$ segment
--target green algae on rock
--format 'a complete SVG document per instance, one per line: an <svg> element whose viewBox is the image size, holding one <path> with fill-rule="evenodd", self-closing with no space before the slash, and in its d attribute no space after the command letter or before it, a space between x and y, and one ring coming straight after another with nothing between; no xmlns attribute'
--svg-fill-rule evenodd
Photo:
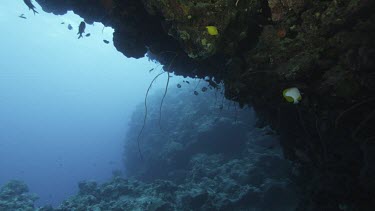
<svg viewBox="0 0 375 211"><path fill-rule="evenodd" d="M167 0L159 1L153 0L143 1L148 12L152 15L160 14L166 22L166 28L167 34L178 40L185 51L191 58L204 59L209 57L220 51L223 51L228 45L232 45L231 52L226 49L227 53L233 53L241 40L245 38L247 31L252 30L246 20L259 16L259 11L261 8L261 1L253 0L242 0L240 4L236 6L234 1L222 0L208 1L204 2L197 0L190 1L178 0ZM216 27L221 32L216 36L212 36L207 32L206 27L211 25ZM205 44L203 45L203 39Z"/></svg>

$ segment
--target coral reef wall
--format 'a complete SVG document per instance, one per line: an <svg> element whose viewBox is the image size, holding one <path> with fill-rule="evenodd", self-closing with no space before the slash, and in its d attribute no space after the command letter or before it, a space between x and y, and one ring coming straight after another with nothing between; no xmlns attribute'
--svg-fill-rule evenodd
<svg viewBox="0 0 375 211"><path fill-rule="evenodd" d="M354 210L372 210L375 196L374 175L375 87L375 42L373 38L375 34L375 2L370 0L237 0L190 1L180 0L102 0L98 1L78 0L36 0L47 13L63 14L68 10L72 10L83 17L87 23L98 21L114 28L114 46L126 56L138 58L148 52L165 65L165 70L188 76L213 76L218 80L224 81L226 98L237 101L242 105L251 104L265 124L270 124L281 136L283 150L286 157L299 164L300 180L306 199L300 203L300 210L339 210L343 207ZM282 90L289 87L298 87L302 93L302 102L296 106L286 103L282 97ZM214 26L218 31L218 35L213 35L208 32L206 26Z"/></svg>
<svg viewBox="0 0 375 211"><path fill-rule="evenodd" d="M0 188L0 210L9 211L14 210L33 211L35 210L34 206L34 202L39 198L34 194L29 193L28 194L29 190L26 184L20 181L14 180L12 180L4 185L4 186Z"/></svg>
<svg viewBox="0 0 375 211"><path fill-rule="evenodd" d="M166 98L163 105L162 114L160 118L160 101L162 97L163 90L160 90L159 94L155 94L148 97L148 103L146 125L140 137L138 132L141 130L145 112L144 104L140 104L135 111L130 121L124 148L124 159L127 170L127 176L134 176L139 179L147 181L158 179L168 179L177 182L185 177L188 172L187 168L192 157L198 153L213 154L219 153L226 157L242 157L242 150L246 144L255 124L255 115L253 110L249 108L242 110L233 102L225 100L219 91L213 89L202 92L199 90L207 88L204 86L195 88L200 95L194 95L193 89L196 85L191 82L191 84L183 83L182 88L170 87ZM142 154L143 160L140 159L140 155L137 149L137 141L139 141Z"/></svg>
<svg viewBox="0 0 375 211"><path fill-rule="evenodd" d="M177 184L184 190L176 192L177 201L172 202L174 209L211 210L239 210L243 209L264 210L290 210L296 207L297 202L296 189L292 181L292 164L282 158L282 154L278 138L270 128L256 128L256 118L253 110L249 108L241 110L238 105L226 100L215 90L205 90L206 86L197 87L199 95L194 95L191 85L184 84L184 88L171 88L168 96L164 102L162 120L159 126L159 103L162 95L156 94L148 97L148 116L144 133L137 140L141 127L141 123L144 116L144 106L140 105L135 111L130 125L125 144L124 157L127 176L152 183L161 179ZM141 159L137 149L137 141L139 141L144 159ZM181 207L180 202L184 202Z"/></svg>
<svg viewBox="0 0 375 211"><path fill-rule="evenodd" d="M129 130L125 148L124 157L127 170L127 180L116 175L108 182L101 184L91 181L83 181L78 184L79 192L56 207L46 206L34 209L39 211L102 210L141 210L156 211L191 210L243 210L266 211L285 211L294 210L298 203L298 198L295 185L292 181L293 175L293 165L288 161L283 159L278 137L269 127L261 128L254 128L255 118L254 113L251 109L237 110L233 107L233 102L225 101L217 94L218 99L215 104L215 90L202 92L197 96L186 86L178 90L172 89L172 94L166 99L163 111L167 114L171 112L178 115L165 115L162 122L162 132L158 126L160 95L150 95L149 125L143 137L142 150L144 154L144 160L140 160L138 155L136 140L140 125L135 123ZM1 188L0 197L9 206L1 210L35 210L23 208L26 206L32 207L33 198L26 194L27 188L23 183L12 182ZM139 118L143 118L143 105L134 112L133 122L137 123ZM195 121L185 121L190 118Z"/></svg>

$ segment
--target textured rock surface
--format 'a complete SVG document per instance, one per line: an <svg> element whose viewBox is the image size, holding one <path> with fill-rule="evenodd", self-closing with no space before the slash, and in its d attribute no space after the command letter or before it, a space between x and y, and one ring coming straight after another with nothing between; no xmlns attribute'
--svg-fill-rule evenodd
<svg viewBox="0 0 375 211"><path fill-rule="evenodd" d="M34 203L38 198L36 195L28 193L29 190L26 184L20 181L13 180L4 185L0 190L0 210L6 211L17 210L27 211L31 211L35 210L34 207Z"/></svg>
<svg viewBox="0 0 375 211"><path fill-rule="evenodd" d="M136 180L116 177L111 181L98 186L95 182L88 181L79 183L79 193L64 202L52 211L79 210L252 210L257 211L272 210L285 211L292 210L296 207L298 200L295 190L295 186L290 181L292 170L290 163L282 158L277 146L271 147L258 144L267 142L265 134L271 133L270 129L254 130L243 148L237 151L244 155L237 158L227 156L223 153L214 153L210 155L202 153L196 153L188 159L188 164L185 168L186 173L181 181L173 181L174 175L168 175L169 180L157 180L158 174L154 173L155 179L151 182L143 182ZM268 142L277 140L274 136L268 135ZM168 158L159 156L159 161ZM161 166L157 166L163 170L168 170ZM164 140L163 145L170 144ZM156 153L150 150L150 154Z"/></svg>
<svg viewBox="0 0 375 211"><path fill-rule="evenodd" d="M160 14L168 25L165 30L171 36L180 42L183 49L190 58L207 58L218 52L222 52L231 53L235 52L238 47L239 42L247 37L248 31L253 31L257 26L248 24L247 20L256 18L259 14L261 7L261 1L255 0L243 0L236 5L234 1L221 0L209 1L201 1L197 0L187 1L165 0L161 1L155 0L143 0L147 10L150 14ZM216 26L220 34L216 36L209 35L206 28L208 26ZM227 39L229 33L231 34L230 39Z"/></svg>
<svg viewBox="0 0 375 211"><path fill-rule="evenodd" d="M215 155L197 154L191 161L191 169L188 176L185 181L179 184L170 181L162 180L157 180L151 183L145 183L134 180L128 180L117 177L111 181L97 186L92 182L81 182L79 194L63 202L55 211L72 210L281 210L291 210L296 206L297 200L294 190L294 186L287 181L290 171L289 163L278 156L265 154L255 155L251 158L226 160L222 155ZM269 176L268 171L273 171L273 175ZM86 189L86 187L96 187L94 188ZM273 168L278 168L274 172Z"/></svg>

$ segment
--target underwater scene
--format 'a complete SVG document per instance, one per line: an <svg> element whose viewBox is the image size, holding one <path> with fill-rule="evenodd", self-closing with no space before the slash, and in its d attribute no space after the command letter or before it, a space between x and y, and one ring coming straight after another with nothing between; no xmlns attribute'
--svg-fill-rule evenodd
<svg viewBox="0 0 375 211"><path fill-rule="evenodd" d="M369 0L0 0L1 45L0 50L0 211L375 211L375 1Z"/></svg>

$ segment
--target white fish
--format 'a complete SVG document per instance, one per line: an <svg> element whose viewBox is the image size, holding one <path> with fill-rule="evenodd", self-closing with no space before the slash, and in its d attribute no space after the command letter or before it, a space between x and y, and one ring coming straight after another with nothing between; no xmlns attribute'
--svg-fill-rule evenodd
<svg viewBox="0 0 375 211"><path fill-rule="evenodd" d="M298 88L294 87L290 88L288 88L284 90L283 91L283 95L286 100L291 103L298 104L302 99L301 93L300 92Z"/></svg>

